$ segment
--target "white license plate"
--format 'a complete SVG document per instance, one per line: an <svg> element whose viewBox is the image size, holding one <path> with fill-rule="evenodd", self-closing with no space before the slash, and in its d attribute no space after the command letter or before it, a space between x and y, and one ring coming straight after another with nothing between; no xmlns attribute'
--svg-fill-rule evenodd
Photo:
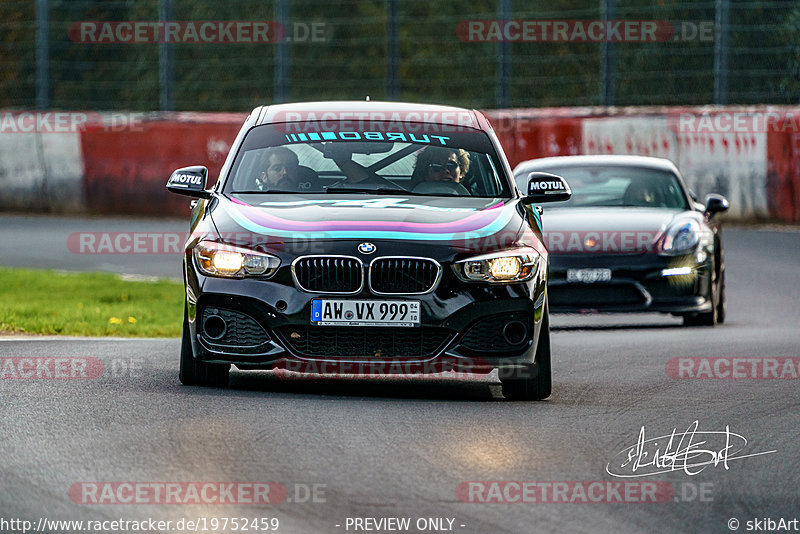
<svg viewBox="0 0 800 534"><path fill-rule="evenodd" d="M607 268L597 268L593 269L567 269L567 282L589 283L602 282L607 282L611 280L611 270Z"/></svg>
<svg viewBox="0 0 800 534"><path fill-rule="evenodd" d="M351 300L313 299L312 303L311 320L313 324L324 326L386 326L412 327L420 325L420 301Z"/></svg>

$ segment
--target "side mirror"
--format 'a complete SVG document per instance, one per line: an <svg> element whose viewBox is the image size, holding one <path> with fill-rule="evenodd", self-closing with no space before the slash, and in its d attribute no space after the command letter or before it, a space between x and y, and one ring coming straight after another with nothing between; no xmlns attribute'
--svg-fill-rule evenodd
<svg viewBox="0 0 800 534"><path fill-rule="evenodd" d="M705 213L709 216L729 210L729 203L726 198L721 195L711 193L706 196L705 201Z"/></svg>
<svg viewBox="0 0 800 534"><path fill-rule="evenodd" d="M528 176L528 195L521 201L525 204L554 202L559 201L565 201L571 199L571 190L568 184L564 178L553 174L542 172L531 172Z"/></svg>
<svg viewBox="0 0 800 534"><path fill-rule="evenodd" d="M208 169L203 166L192 166L175 170L170 177L166 185L167 189L173 193L206 199L211 198L211 192L205 190L208 172Z"/></svg>

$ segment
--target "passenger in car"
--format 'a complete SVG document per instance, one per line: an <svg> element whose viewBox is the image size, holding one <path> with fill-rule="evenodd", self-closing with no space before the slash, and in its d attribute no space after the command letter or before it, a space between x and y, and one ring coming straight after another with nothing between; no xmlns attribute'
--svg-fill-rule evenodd
<svg viewBox="0 0 800 534"><path fill-rule="evenodd" d="M428 146L419 153L412 178L414 185L427 181L448 181L458 183L468 171L470 163L469 155L466 150L452 148Z"/></svg>

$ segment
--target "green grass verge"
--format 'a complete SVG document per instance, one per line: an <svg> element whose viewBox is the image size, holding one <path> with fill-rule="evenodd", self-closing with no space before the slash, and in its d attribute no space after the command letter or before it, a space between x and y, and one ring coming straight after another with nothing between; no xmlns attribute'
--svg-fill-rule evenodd
<svg viewBox="0 0 800 534"><path fill-rule="evenodd" d="M57 335L143 337L177 337L181 335L184 290L182 282L165 279L134 281L109 273L70 273L59 271L7 268L0 268L0 331Z"/></svg>

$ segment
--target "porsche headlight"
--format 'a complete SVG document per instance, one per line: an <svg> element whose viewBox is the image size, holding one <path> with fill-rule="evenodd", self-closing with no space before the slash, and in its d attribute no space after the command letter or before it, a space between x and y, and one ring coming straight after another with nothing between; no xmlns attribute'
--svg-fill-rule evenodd
<svg viewBox="0 0 800 534"><path fill-rule="evenodd" d="M522 282L531 279L535 275L540 256L534 249L521 248L495 253L478 256L455 262L453 267L459 278L465 281L497 283Z"/></svg>
<svg viewBox="0 0 800 534"><path fill-rule="evenodd" d="M268 278L274 275L280 265L280 259L272 255L226 244L210 241L200 241L193 250L195 261L200 271L204 274L211 276L231 278L243 278L247 276L254 276Z"/></svg>
<svg viewBox="0 0 800 534"><path fill-rule="evenodd" d="M700 241L700 226L695 220L685 220L671 226L666 232L662 250L664 253L673 255L686 253L695 249Z"/></svg>

